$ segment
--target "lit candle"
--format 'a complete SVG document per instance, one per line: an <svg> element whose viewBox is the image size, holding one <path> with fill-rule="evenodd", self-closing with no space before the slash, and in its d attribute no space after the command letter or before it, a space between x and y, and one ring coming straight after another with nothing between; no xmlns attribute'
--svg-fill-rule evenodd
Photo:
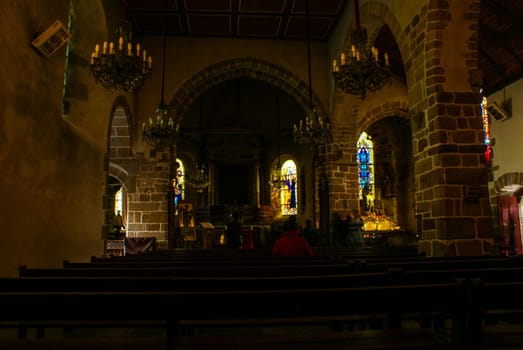
<svg viewBox="0 0 523 350"><path fill-rule="evenodd" d="M131 56L132 54L132 44L130 43L129 42L127 46L128 52L128 56Z"/></svg>
<svg viewBox="0 0 523 350"><path fill-rule="evenodd" d="M90 64L93 65L94 63L95 53L94 51L91 55L91 57Z"/></svg>
<svg viewBox="0 0 523 350"><path fill-rule="evenodd" d="M389 64L389 58L387 53L386 52L384 56L385 58L385 62L388 67Z"/></svg>
<svg viewBox="0 0 523 350"><path fill-rule="evenodd" d="M145 48L143 51L143 61L147 61L147 56Z"/></svg>
<svg viewBox="0 0 523 350"><path fill-rule="evenodd" d="M374 49L375 53L375 61L378 61L379 52L377 48Z"/></svg>
<svg viewBox="0 0 523 350"><path fill-rule="evenodd" d="M119 45L118 47L120 51L121 49L122 51L123 47L124 40L122 36L120 36L119 39Z"/></svg>
<svg viewBox="0 0 523 350"><path fill-rule="evenodd" d="M335 58L333 61L333 70L335 73L337 66L337 62Z"/></svg>
<svg viewBox="0 0 523 350"><path fill-rule="evenodd" d="M99 44L96 44L95 49L95 57L98 57L100 46L99 48Z"/></svg>
<svg viewBox="0 0 523 350"><path fill-rule="evenodd" d="M358 51L356 51L356 60L359 61L360 61L360 52Z"/></svg>
<svg viewBox="0 0 523 350"><path fill-rule="evenodd" d="M356 57L356 50L355 45L352 45L351 48L352 56L353 58Z"/></svg>
<svg viewBox="0 0 523 350"><path fill-rule="evenodd" d="M152 67L152 58L150 55L148 58L148 66L150 70Z"/></svg>
<svg viewBox="0 0 523 350"><path fill-rule="evenodd" d="M136 56L140 56L140 45L138 42L136 45Z"/></svg>
<svg viewBox="0 0 523 350"><path fill-rule="evenodd" d="M107 54L107 45L108 47L107 41L104 41L103 46L103 53L104 55Z"/></svg>
<svg viewBox="0 0 523 350"><path fill-rule="evenodd" d="M345 53L341 53L340 58L340 63L342 66L346 64L346 57Z"/></svg>
<svg viewBox="0 0 523 350"><path fill-rule="evenodd" d="M110 42L109 47L109 54L114 54L114 43L112 42Z"/></svg>

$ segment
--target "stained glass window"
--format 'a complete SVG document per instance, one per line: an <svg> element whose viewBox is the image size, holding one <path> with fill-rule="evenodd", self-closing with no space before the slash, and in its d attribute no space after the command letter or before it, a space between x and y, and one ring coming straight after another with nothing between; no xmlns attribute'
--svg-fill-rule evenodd
<svg viewBox="0 0 523 350"><path fill-rule="evenodd" d="M298 185L297 176L297 170L295 162L292 160L286 160L283 164L281 168L281 174L283 183L280 189L280 195L281 215L297 215L297 189Z"/></svg>
<svg viewBox="0 0 523 350"><path fill-rule="evenodd" d="M176 161L176 176L172 179L171 183L172 189L174 193L174 203L176 209L178 204L181 200L185 199L184 182L184 172L185 174L183 162L177 158Z"/></svg>
<svg viewBox="0 0 523 350"><path fill-rule="evenodd" d="M483 97L481 104L482 118L483 124L484 140L485 150L484 155L486 164L491 166L492 156L492 150L490 140L490 124L489 113L487 108L488 104L488 100L487 97Z"/></svg>
<svg viewBox="0 0 523 350"><path fill-rule="evenodd" d="M359 194L359 198L362 204L365 209L372 209L374 204L374 164L373 142L367 133L363 132L360 137L357 143L357 154L358 172Z"/></svg>

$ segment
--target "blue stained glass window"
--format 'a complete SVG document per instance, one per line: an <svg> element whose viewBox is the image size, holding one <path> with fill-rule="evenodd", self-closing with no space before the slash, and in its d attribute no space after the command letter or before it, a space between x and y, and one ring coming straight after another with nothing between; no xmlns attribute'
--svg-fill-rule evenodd
<svg viewBox="0 0 523 350"><path fill-rule="evenodd" d="M357 143L358 181L359 187L359 199L364 201L364 207L372 207L374 200L374 169L373 164L374 160L373 147L373 143L370 137L364 131L360 136L360 137Z"/></svg>

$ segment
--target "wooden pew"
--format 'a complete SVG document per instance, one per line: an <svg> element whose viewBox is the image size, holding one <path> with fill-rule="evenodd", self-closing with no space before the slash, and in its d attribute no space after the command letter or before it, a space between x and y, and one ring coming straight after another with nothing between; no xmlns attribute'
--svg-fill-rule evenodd
<svg viewBox="0 0 523 350"><path fill-rule="evenodd" d="M397 348L410 349L433 348L447 348L451 343L460 344L464 321L458 317L463 313L455 313L463 303L464 292L458 283L440 284L343 288L259 290L161 292L142 291L138 292L113 291L109 292L55 292L51 291L29 292L14 292L0 291L0 304L5 312L0 313L0 322L3 327L76 328L103 327L147 327L163 329L165 349L176 349L179 345L216 344L238 344L242 332L229 336L218 334L201 335L198 330L225 327L241 327L248 330L257 327L284 327L292 325L322 325L327 328L318 335L324 338L330 326L365 319L379 323L382 327L376 330L355 332L348 331L332 335L336 341L359 343L361 349L368 348L369 343L380 344L378 348L387 349L393 344ZM430 327L415 330L402 327L406 321L417 322L421 320L433 322ZM262 344L272 337L252 333L242 340ZM453 326L434 331L433 326L439 324L439 320L452 320ZM106 313L105 305L122 305L117 313ZM289 333L285 342L295 342L301 335ZM132 337L121 339L121 343L133 343ZM307 334L306 341L312 341L314 334ZM189 328L195 336L184 336ZM159 338L151 339L157 346ZM328 336L321 341L329 341ZM66 343L69 339L61 339Z"/></svg>
<svg viewBox="0 0 523 350"><path fill-rule="evenodd" d="M473 286L467 300L469 310L469 329L467 335L469 339L469 348L473 350L480 349L523 349L523 279L514 280L510 282L495 282L479 279L473 279L471 282Z"/></svg>
<svg viewBox="0 0 523 350"><path fill-rule="evenodd" d="M347 274L353 272L353 266L342 263L334 263L330 264L313 264L294 266L295 265L271 266L256 265L224 266L171 266L149 267L145 266L137 267L105 267L51 268L32 268L25 266L19 266L19 276L31 276L35 277L40 276L44 277L51 276L188 276L270 276L284 276L307 275Z"/></svg>

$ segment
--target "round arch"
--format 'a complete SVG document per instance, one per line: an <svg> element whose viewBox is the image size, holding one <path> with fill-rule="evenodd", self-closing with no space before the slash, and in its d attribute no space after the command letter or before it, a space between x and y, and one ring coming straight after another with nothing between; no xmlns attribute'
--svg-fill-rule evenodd
<svg viewBox="0 0 523 350"><path fill-rule="evenodd" d="M222 82L236 78L245 77L256 79L268 83L285 91L292 97L306 110L308 109L309 101L308 83L302 80L289 71L281 67L270 62L251 57L245 57L216 63L202 70L187 81L180 87L169 103L172 113L177 116L183 117L187 111L187 109L198 97L202 93L212 87ZM319 112L323 115L328 115L326 108L316 93L313 92L313 102Z"/></svg>

